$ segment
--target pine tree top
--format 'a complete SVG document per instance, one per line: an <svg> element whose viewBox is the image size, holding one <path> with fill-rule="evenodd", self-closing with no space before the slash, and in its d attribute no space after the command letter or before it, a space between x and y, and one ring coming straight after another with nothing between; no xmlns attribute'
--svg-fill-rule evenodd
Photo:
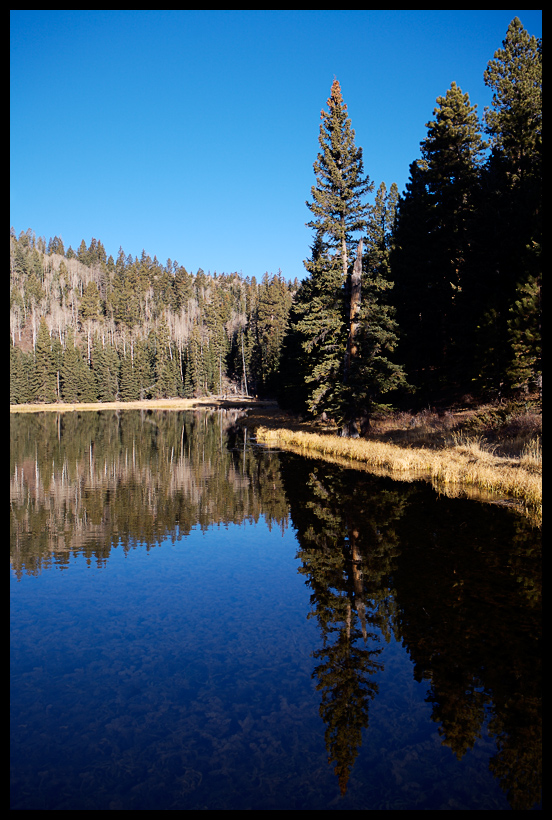
<svg viewBox="0 0 552 820"><path fill-rule="evenodd" d="M331 94L327 101L328 108L331 112L335 106L341 106L344 111L347 111L347 105L343 103L343 98L339 82L334 76L334 80L331 89ZM328 114L324 111L321 111L321 120Z"/></svg>

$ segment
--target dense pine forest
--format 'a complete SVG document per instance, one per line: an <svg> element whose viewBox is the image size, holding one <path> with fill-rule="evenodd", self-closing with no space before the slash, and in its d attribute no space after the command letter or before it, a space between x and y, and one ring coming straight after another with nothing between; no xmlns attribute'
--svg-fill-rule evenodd
<svg viewBox="0 0 552 820"><path fill-rule="evenodd" d="M366 170L338 80L334 80L322 118L310 201L312 244L304 281L286 281L280 272L245 279L236 273L192 273L171 259L164 264L146 254L108 256L99 238L66 249L61 238L36 237L34 231L10 232L10 403L100 401L238 394L277 398L282 408L337 420L345 436L366 433L373 413L394 407L438 406L541 389L542 42L531 36L516 17L483 74L493 94L492 104L479 119L476 107L454 81L437 101L418 159L412 162L405 192L382 182L376 187Z"/></svg>

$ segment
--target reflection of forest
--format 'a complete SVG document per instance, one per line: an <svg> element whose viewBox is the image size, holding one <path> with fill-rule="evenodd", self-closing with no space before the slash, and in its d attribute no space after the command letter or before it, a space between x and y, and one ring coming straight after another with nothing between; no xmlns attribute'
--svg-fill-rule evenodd
<svg viewBox="0 0 552 820"><path fill-rule="evenodd" d="M409 651L416 679L428 681L428 697L442 740L460 759L486 731L497 745L489 765L514 809L530 809L541 797L540 533L524 517L501 507L438 496L425 483L405 484L301 457L247 446L247 430L237 432L235 414L224 412L126 412L21 415L11 416L11 561L15 574L37 573L52 561L64 566L73 550L104 563L113 545L154 544L186 535L194 527L264 519L282 528L291 520L297 531L302 573L311 590L311 614L321 629L314 674L321 697L320 714L326 725L326 748L344 794L369 721L369 703L377 695L383 642L393 634Z"/></svg>
<svg viewBox="0 0 552 820"><path fill-rule="evenodd" d="M315 671L322 697L321 714L327 725L326 738L329 760L334 763L343 793L369 719L369 702L377 694L378 642L392 633L408 648L417 680L428 680L428 698L443 741L460 759L486 728L498 748L489 765L514 809L529 809L540 800L541 780L540 535L525 518L501 507L439 497L425 484L399 484L318 462L296 459L289 471L283 458L282 473L294 524L298 529L302 570L311 589L312 615L319 621L323 644L314 656L322 661Z"/></svg>
<svg viewBox="0 0 552 820"><path fill-rule="evenodd" d="M121 543L125 549L141 542L149 547L166 538L177 539L189 533L191 528L256 520L262 513L268 522L286 526L288 509L279 478L277 453L263 452L262 469L254 452L242 444L229 448L238 411L152 412L126 410L122 412L11 415L10 486L11 512L11 562L16 573L37 572L55 556L56 563L68 563L71 551L78 551L100 562L106 561L112 546Z"/></svg>
<svg viewBox="0 0 552 820"><path fill-rule="evenodd" d="M523 517L492 505L475 505L467 500L445 501L420 488L400 526L401 558L393 578L397 592L398 629L415 665L415 679L430 681L428 700L433 703L433 718L438 724L442 740L460 759L481 734L485 723L498 748L489 765L506 793L512 809L527 810L540 800L542 763L541 740L542 723L541 620L541 554L540 533Z"/></svg>

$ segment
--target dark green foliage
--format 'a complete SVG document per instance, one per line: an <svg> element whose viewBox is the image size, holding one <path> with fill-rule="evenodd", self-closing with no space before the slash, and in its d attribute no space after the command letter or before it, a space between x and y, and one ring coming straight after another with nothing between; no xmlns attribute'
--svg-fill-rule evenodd
<svg viewBox="0 0 552 820"><path fill-rule="evenodd" d="M311 189L313 201L306 204L313 214L313 220L307 224L327 241L329 250L339 252L344 280L347 275L349 255L354 244L353 234L364 229L369 208L363 198L374 189L368 176L364 176L362 149L355 146L355 133L351 126L338 81L334 80L327 103L328 111L322 111L319 140L320 150L314 166L316 184Z"/></svg>
<svg viewBox="0 0 552 820"><path fill-rule="evenodd" d="M122 356L120 364L120 389L119 396L122 401L135 401L140 399L140 387L133 357L129 349L127 354Z"/></svg>
<svg viewBox="0 0 552 820"><path fill-rule="evenodd" d="M305 368L301 376L307 386L307 409L313 414L325 412L338 418L343 418L345 395L343 377L344 355L347 342L347 333L341 259L336 256L332 260L328 258L326 245L319 236L313 245L311 259L306 265L310 275L300 288L295 301L294 314L297 318L292 331L299 336L302 352L301 359Z"/></svg>
<svg viewBox="0 0 552 820"><path fill-rule="evenodd" d="M34 398L31 384L34 371L34 366L33 355L25 353L11 343L10 346L10 404L22 404L32 402Z"/></svg>
<svg viewBox="0 0 552 820"><path fill-rule="evenodd" d="M61 368L61 396L63 401L72 403L77 402L88 402L97 400L97 391L94 373L90 370L86 358L77 346L73 332L71 328L68 333Z"/></svg>
<svg viewBox="0 0 552 820"><path fill-rule="evenodd" d="M119 389L119 376L120 364L118 355L114 347L110 345L104 345L97 335L94 341L92 352L92 366L95 379L97 396L99 401L116 401Z"/></svg>
<svg viewBox="0 0 552 820"><path fill-rule="evenodd" d="M485 83L493 90L492 108L485 110L485 122L494 152L502 156L505 161L512 184L519 182L526 176L535 177L540 181L542 162L542 42L530 36L517 17L510 23L502 48L496 51L484 74Z"/></svg>
<svg viewBox="0 0 552 820"><path fill-rule="evenodd" d="M374 187L363 174L362 151L355 146L354 137L338 83L334 80L331 97L328 101L329 113L323 112L319 139L321 150L314 166L317 182L313 189L313 201L309 206L316 218L308 225L316 230L311 259L304 263L309 275L296 295L285 351L294 358L287 379L291 406L305 404L311 414L325 413L341 423L343 435L358 435L359 427L366 429L371 414L385 394L397 388L404 380L401 368L388 358L396 345L396 327L391 306L386 300L385 293L391 286L389 279L389 242L398 192L394 185L388 197L385 186L380 186L376 208L370 208L363 198ZM367 252L364 256L352 232L368 230ZM352 264L355 250L358 256L356 267Z"/></svg>
<svg viewBox="0 0 552 820"><path fill-rule="evenodd" d="M493 91L492 108L485 111L485 126L491 141L492 151L483 181L482 216L481 230L492 236L492 243L481 242L481 257L486 265L489 283L483 299L483 314L478 336L480 377L484 384L501 382L505 387L525 387L540 383L542 375L540 352L541 298L542 271L540 251L542 243L542 44L526 32L517 17L509 26L502 48L496 51L485 72L485 82ZM520 335L523 326L533 328L522 342ZM485 347L491 347L494 353L490 360L484 356Z"/></svg>
<svg viewBox="0 0 552 820"><path fill-rule="evenodd" d="M312 414L326 412L342 423L348 414L351 395L347 384L348 364L349 260L357 240L353 235L365 227L369 209L363 197L374 188L363 168L362 149L355 146L355 137L338 81L334 80L328 102L328 111L322 111L319 141L320 151L314 164L316 183L312 188L312 202L306 202L314 217L307 225L316 232L311 259L304 263L309 275L309 284L300 290L295 307L298 319L293 332L299 334L303 351L308 356L307 370L302 376L309 387L307 405Z"/></svg>
<svg viewBox="0 0 552 820"><path fill-rule="evenodd" d="M34 365L34 371L31 384L32 390L33 400L40 402L54 402L56 399L56 380L55 375L56 369L52 353L50 335L44 318L42 318L39 326L35 348Z"/></svg>
<svg viewBox="0 0 552 820"><path fill-rule="evenodd" d="M392 267L395 280L399 324L403 333L403 345L401 349L409 377L425 396L449 390L460 379L466 381L468 375L462 372L466 359L468 337L466 288L467 282L466 259L469 253L475 216L475 196L485 145L480 134L476 111L465 94L453 82L445 97L438 97L434 120L427 123L428 135L421 145L422 159L411 165L411 175L406 192L399 205Z"/></svg>

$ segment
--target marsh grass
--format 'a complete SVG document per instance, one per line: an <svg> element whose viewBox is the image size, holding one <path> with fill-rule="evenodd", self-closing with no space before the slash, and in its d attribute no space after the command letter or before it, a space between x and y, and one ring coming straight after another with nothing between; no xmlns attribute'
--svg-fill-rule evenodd
<svg viewBox="0 0 552 820"><path fill-rule="evenodd" d="M299 430L275 429L259 426L257 430L257 440L271 446L291 447L305 453L312 452L323 456L336 457L347 460L353 467L355 463L385 471L398 478L427 477L436 485L472 486L497 495L513 498L535 511L540 511L542 503L542 481L538 469L534 469L536 455L528 453L522 465L522 459L496 455L492 448L488 449L482 437L470 437L456 433L456 439L451 435L450 444L439 449L428 447L402 446L384 441L344 438L332 434L310 433Z"/></svg>

